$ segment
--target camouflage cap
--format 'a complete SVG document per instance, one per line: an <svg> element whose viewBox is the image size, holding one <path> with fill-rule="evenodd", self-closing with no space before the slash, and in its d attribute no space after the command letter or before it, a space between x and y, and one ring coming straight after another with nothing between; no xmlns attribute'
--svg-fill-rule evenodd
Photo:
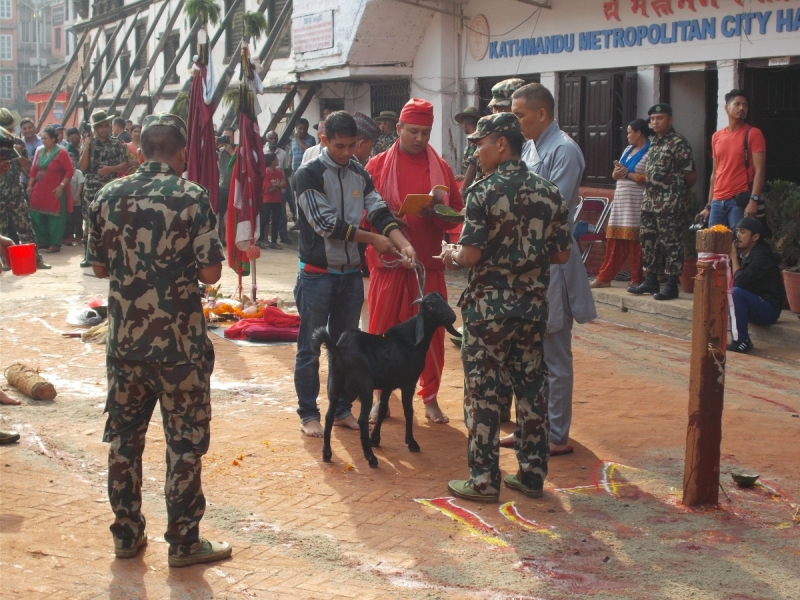
<svg viewBox="0 0 800 600"><path fill-rule="evenodd" d="M498 113L482 117L478 122L476 130L466 138L471 141L476 141L492 133L515 132L520 132L520 125L516 116L512 113Z"/></svg>
<svg viewBox="0 0 800 600"><path fill-rule="evenodd" d="M150 115L146 118L142 126L142 136L150 128L160 126L171 127L180 133L185 144L188 139L187 128L185 123L179 116L169 113L163 112Z"/></svg>
<svg viewBox="0 0 800 600"><path fill-rule="evenodd" d="M487 106L492 107L496 105L501 106L511 106L512 101L511 100L512 94L518 89L526 84L524 80L519 78L512 78L500 82L492 87L492 99Z"/></svg>
<svg viewBox="0 0 800 600"><path fill-rule="evenodd" d="M670 105L665 103L660 103L652 106L648 111L647 115L660 114L665 114L669 116L673 115L672 109Z"/></svg>

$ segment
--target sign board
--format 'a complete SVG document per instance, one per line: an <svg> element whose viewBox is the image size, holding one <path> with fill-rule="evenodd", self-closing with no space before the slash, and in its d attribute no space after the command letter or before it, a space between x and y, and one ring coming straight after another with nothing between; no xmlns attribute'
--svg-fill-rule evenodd
<svg viewBox="0 0 800 600"><path fill-rule="evenodd" d="M53 117L58 123L63 118L64 114L64 103L60 102L56 102L53 106Z"/></svg>
<svg viewBox="0 0 800 600"><path fill-rule="evenodd" d="M321 12L293 17L292 26L292 44L296 53L302 53L334 47L333 15L333 9Z"/></svg>
<svg viewBox="0 0 800 600"><path fill-rule="evenodd" d="M790 56L785 56L787 57L782 57L770 58L767 65L771 67L776 66L786 66L790 65L791 61Z"/></svg>

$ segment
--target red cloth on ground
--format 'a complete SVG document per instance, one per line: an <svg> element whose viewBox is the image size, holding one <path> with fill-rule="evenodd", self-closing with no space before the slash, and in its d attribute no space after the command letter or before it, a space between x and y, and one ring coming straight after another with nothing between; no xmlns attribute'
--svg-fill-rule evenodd
<svg viewBox="0 0 800 600"><path fill-rule="evenodd" d="M624 240L612 238L606 238L606 248L604 261L596 278L605 283L610 283L619 271L629 255L631 259L631 267L632 283L639 283L642 278L642 257L641 242L638 240Z"/></svg>
<svg viewBox="0 0 800 600"><path fill-rule="evenodd" d="M262 341L296 341L299 331L300 319L299 315L291 315L274 306L268 306L263 309L263 314L261 318L242 319L225 330L223 334L225 338L238 340L251 339Z"/></svg>
<svg viewBox="0 0 800 600"><path fill-rule="evenodd" d="M30 210L52 215L61 215L61 199L55 197L54 190L66 178L72 178L74 171L68 152L63 148L59 147L59 151L52 159L43 174L38 167L40 157L44 151L44 146L40 146L35 154L29 177L34 184L29 204ZM67 215L73 211L72 185L66 184L65 189L67 196Z"/></svg>
<svg viewBox="0 0 800 600"><path fill-rule="evenodd" d="M274 191L268 191L270 187L279 185L284 180L284 175L281 169L277 169L273 170L268 168L264 173L263 186L263 203L280 203L282 200L282 190L278 189Z"/></svg>
<svg viewBox="0 0 800 600"><path fill-rule="evenodd" d="M441 243L443 239L443 231L455 229L459 224L449 223L437 218L431 219L410 215L404 215L405 220L409 227L403 227L403 232L417 252L418 259L425 267L427 271L443 271L444 267L441 260L431 258L441 254ZM428 194L432 188L431 174L428 162L428 154L422 152L416 155L410 155L399 149L399 143L395 142L400 177L398 179L400 203L409 194ZM368 162L366 169L373 178L374 184L378 193L384 196L384 187L391 166L389 161L393 154L391 150L375 156ZM439 157L441 167L446 180L445 184L449 189L449 206L460 212L464 207L458 184L448 164ZM368 246L366 252L367 264L371 270L382 267L378 255L373 246Z"/></svg>
<svg viewBox="0 0 800 600"><path fill-rule="evenodd" d="M417 313L417 307L411 304L418 296L418 287L414 271L400 267L395 269L383 268L370 271L370 283L368 295L369 317L369 332L375 334L383 333L389 328L410 318ZM426 404L436 399L441 381L444 362L444 328L439 328L433 336L426 358L425 366L419 381L421 388L418 393ZM447 299L447 289L443 271L428 271L423 293L437 292Z"/></svg>
<svg viewBox="0 0 800 600"><path fill-rule="evenodd" d="M270 325L276 327L299 327L300 323L300 315L288 314L284 312L279 308L275 306L268 306L263 309L263 321L266 325Z"/></svg>

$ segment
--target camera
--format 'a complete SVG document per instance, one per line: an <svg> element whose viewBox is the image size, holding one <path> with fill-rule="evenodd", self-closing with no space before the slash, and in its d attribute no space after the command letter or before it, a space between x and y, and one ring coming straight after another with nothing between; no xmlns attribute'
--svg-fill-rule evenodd
<svg viewBox="0 0 800 600"><path fill-rule="evenodd" d="M216 139L216 143L219 144L230 144L230 140L229 136L218 136Z"/></svg>
<svg viewBox="0 0 800 600"><path fill-rule="evenodd" d="M689 230L694 233L695 232L705 229L705 224L701 222L699 223L694 223L689 226Z"/></svg>

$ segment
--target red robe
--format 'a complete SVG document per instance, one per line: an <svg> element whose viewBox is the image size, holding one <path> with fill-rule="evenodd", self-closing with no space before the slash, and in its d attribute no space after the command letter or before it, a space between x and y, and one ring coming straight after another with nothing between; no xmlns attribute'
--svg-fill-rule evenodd
<svg viewBox="0 0 800 600"><path fill-rule="evenodd" d="M411 304L419 295L414 271L401 268L384 268L373 246L368 246L366 256L370 272L370 284L368 296L370 333L381 333L390 327L400 323L416 314L416 307ZM405 215L409 227L402 230L416 251L418 260L426 267L426 280L424 293L438 292L447 300L447 292L442 261L432 257L440 255L444 231L458 226L441 220ZM409 194L429 193L432 187L427 154L409 155L399 150L399 194L402 199ZM441 380L444 361L444 328L439 328L433 338L426 359L426 364L420 378L421 389L418 393L426 404L436 400ZM368 162L366 169L372 177L377 191L381 194L387 170L387 153L381 153ZM449 182L450 198L449 205L458 212L464 208L458 184L448 164L440 158L441 168Z"/></svg>

